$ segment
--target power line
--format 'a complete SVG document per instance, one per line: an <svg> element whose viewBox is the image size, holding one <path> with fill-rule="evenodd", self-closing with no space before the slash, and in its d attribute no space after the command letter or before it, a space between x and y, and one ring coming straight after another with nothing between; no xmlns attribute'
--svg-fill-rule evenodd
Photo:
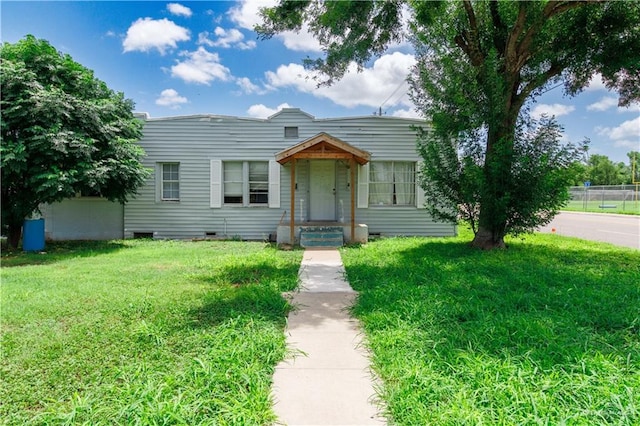
<svg viewBox="0 0 640 426"><path fill-rule="evenodd" d="M400 88L407 82L403 80L396 88L385 100L379 107L378 110L378 115L382 115L382 108L400 89Z"/></svg>

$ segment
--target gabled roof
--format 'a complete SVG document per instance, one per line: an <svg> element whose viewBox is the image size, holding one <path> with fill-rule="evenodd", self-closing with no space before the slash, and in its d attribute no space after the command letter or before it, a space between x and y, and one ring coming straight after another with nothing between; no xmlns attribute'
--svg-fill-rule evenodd
<svg viewBox="0 0 640 426"><path fill-rule="evenodd" d="M275 158L280 164L284 164L295 158L296 159L349 159L353 158L358 164L366 164L370 159L370 153L355 147L341 140L326 133L322 132L314 136L280 152L276 153Z"/></svg>

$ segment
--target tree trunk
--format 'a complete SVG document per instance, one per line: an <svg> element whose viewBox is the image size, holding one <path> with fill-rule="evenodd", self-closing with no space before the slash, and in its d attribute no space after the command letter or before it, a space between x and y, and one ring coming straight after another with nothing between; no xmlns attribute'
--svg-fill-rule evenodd
<svg viewBox="0 0 640 426"><path fill-rule="evenodd" d="M473 240L471 243L472 247L487 250L506 248L504 241L504 234L499 233L495 233L495 231L482 227L480 227L475 235Z"/></svg>
<svg viewBox="0 0 640 426"><path fill-rule="evenodd" d="M511 110L506 113L504 118L497 124L489 127L487 137L487 147L484 168L484 190L480 200L480 209L478 223L478 230L470 244L474 247L486 250L505 248L504 238L507 232L509 201L509 184L512 180L511 175L515 134L515 128L518 111Z"/></svg>
<svg viewBox="0 0 640 426"><path fill-rule="evenodd" d="M9 224L8 229L8 236L7 241L9 249L17 249L19 244L22 232L22 223L18 224Z"/></svg>

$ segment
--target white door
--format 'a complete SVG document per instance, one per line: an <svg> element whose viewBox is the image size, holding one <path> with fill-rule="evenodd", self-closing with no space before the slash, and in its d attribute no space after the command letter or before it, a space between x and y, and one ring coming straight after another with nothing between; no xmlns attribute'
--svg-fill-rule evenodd
<svg viewBox="0 0 640 426"><path fill-rule="evenodd" d="M336 190L335 186L336 180L336 176L335 161L329 160L310 161L310 220L315 221L336 221Z"/></svg>

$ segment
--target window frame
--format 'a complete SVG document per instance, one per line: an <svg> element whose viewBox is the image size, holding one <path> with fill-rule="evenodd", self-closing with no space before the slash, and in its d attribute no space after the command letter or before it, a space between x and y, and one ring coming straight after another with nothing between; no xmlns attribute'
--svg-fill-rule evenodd
<svg viewBox="0 0 640 426"><path fill-rule="evenodd" d="M270 169L268 160L222 160L222 205L226 207L261 207L266 208L270 207L270 197L269 188L270 182L269 177ZM228 184L241 184L242 193L240 202L233 202L227 201L226 189ZM235 181L227 180L226 172L228 164L241 163L241 181ZM252 180L251 164L259 163L264 167L263 176L265 180ZM256 184L263 187L260 192L252 191ZM260 196L264 196L264 201L255 202Z"/></svg>
<svg viewBox="0 0 640 426"><path fill-rule="evenodd" d="M163 202L180 202L180 162L160 162L159 165L159 176L160 180L159 191L159 200ZM175 190L177 190L177 197L165 197L165 184L176 184L177 188ZM165 166L175 166L176 168L175 172L177 176L175 179L170 179L166 178L165 173ZM166 188L170 191L173 191L173 189ZM168 173L173 173L173 171L169 171Z"/></svg>
<svg viewBox="0 0 640 426"><path fill-rule="evenodd" d="M367 199L369 207L380 208L415 208L418 199L417 172L418 166L415 161L402 161L392 160L386 161L374 161L370 162L368 181L368 195ZM397 180L397 173L405 173L407 172L396 171L396 165L402 164L404 167L411 166L411 180L402 182ZM375 165L386 164L390 165L390 170L381 172L389 175L389 180L379 180L375 178L377 173ZM398 189L398 185L411 185L413 191L400 193ZM385 185L390 186L391 190L388 192L377 192L373 189ZM407 203L398 204L398 200L401 196L407 198ZM389 197L390 202L379 201L384 197Z"/></svg>

